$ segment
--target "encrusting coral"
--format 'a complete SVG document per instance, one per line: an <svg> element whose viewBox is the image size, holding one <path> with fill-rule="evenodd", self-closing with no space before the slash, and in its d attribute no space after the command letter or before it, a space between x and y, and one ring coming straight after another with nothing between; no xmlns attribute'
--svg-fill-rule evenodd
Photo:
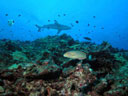
<svg viewBox="0 0 128 96"><path fill-rule="evenodd" d="M128 96L128 71L127 73L128 62L127 58L126 51L113 48L108 42L103 42L100 46L93 43L75 41L69 36L65 34L59 36L50 36L30 42L26 41L26 42L6 40L0 40L0 54L1 52L0 61L0 96ZM70 59L63 56L65 52L69 52L73 50L77 51L78 55L76 53L77 58ZM81 51L82 52L86 53L86 57L81 60L81 56L85 56L85 54L80 55Z"/></svg>

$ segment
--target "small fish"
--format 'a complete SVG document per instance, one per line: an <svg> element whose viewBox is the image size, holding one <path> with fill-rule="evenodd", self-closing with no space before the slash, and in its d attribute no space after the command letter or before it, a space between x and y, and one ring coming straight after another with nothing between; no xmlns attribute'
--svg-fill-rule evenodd
<svg viewBox="0 0 128 96"><path fill-rule="evenodd" d="M31 30L28 30L28 32L31 32Z"/></svg>
<svg viewBox="0 0 128 96"><path fill-rule="evenodd" d="M88 24L88 28L90 26L89 22Z"/></svg>
<svg viewBox="0 0 128 96"><path fill-rule="evenodd" d="M21 14L19 14L18 17L21 17Z"/></svg>
<svg viewBox="0 0 128 96"><path fill-rule="evenodd" d="M50 20L47 21L50 22Z"/></svg>
<svg viewBox="0 0 128 96"><path fill-rule="evenodd" d="M92 60L92 55L89 55L88 58L90 60Z"/></svg>
<svg viewBox="0 0 128 96"><path fill-rule="evenodd" d="M75 21L78 25L79 21L78 20Z"/></svg>
<svg viewBox="0 0 128 96"><path fill-rule="evenodd" d="M91 40L91 38L87 37L82 37L87 40Z"/></svg>
<svg viewBox="0 0 128 96"><path fill-rule="evenodd" d="M87 33L90 34L90 32Z"/></svg>
<svg viewBox="0 0 128 96"><path fill-rule="evenodd" d="M93 16L93 18L96 18L96 16Z"/></svg>
<svg viewBox="0 0 128 96"><path fill-rule="evenodd" d="M81 51L69 51L63 54L65 55L62 56L72 59L77 59L82 60L87 58L86 53L85 53Z"/></svg>
<svg viewBox="0 0 128 96"><path fill-rule="evenodd" d="M96 28L95 24L93 27Z"/></svg>
<svg viewBox="0 0 128 96"><path fill-rule="evenodd" d="M63 14L63 16L66 16L66 14Z"/></svg>
<svg viewBox="0 0 128 96"><path fill-rule="evenodd" d="M101 29L104 29L104 27L101 27Z"/></svg>
<svg viewBox="0 0 128 96"><path fill-rule="evenodd" d="M7 12L5 15L6 16L8 16Z"/></svg>
<svg viewBox="0 0 128 96"><path fill-rule="evenodd" d="M11 26L15 23L14 20L10 19L12 20L8 20L8 25Z"/></svg>

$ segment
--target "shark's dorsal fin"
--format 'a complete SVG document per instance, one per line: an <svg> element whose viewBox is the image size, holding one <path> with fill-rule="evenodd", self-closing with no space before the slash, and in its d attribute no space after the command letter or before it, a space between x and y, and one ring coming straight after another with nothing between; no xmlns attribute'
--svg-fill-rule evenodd
<svg viewBox="0 0 128 96"><path fill-rule="evenodd" d="M54 22L57 26L59 23L55 20L54 21Z"/></svg>

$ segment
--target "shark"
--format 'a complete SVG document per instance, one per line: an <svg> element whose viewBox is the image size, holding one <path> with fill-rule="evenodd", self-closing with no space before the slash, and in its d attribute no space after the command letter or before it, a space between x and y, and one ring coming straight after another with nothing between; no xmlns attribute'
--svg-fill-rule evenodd
<svg viewBox="0 0 128 96"><path fill-rule="evenodd" d="M41 29L45 29L43 28L50 29L56 29L57 30L57 34L59 34L61 31L66 30L70 30L72 28L70 26L59 24L55 19L54 24L51 24L40 26L36 24L35 26L38 28L38 32L41 32Z"/></svg>

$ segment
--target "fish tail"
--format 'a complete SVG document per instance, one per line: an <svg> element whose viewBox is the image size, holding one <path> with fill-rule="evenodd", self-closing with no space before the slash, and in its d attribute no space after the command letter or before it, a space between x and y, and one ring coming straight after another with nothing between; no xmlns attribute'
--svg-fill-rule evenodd
<svg viewBox="0 0 128 96"><path fill-rule="evenodd" d="M35 26L38 28L38 32L41 32L41 29L42 27L36 24Z"/></svg>

